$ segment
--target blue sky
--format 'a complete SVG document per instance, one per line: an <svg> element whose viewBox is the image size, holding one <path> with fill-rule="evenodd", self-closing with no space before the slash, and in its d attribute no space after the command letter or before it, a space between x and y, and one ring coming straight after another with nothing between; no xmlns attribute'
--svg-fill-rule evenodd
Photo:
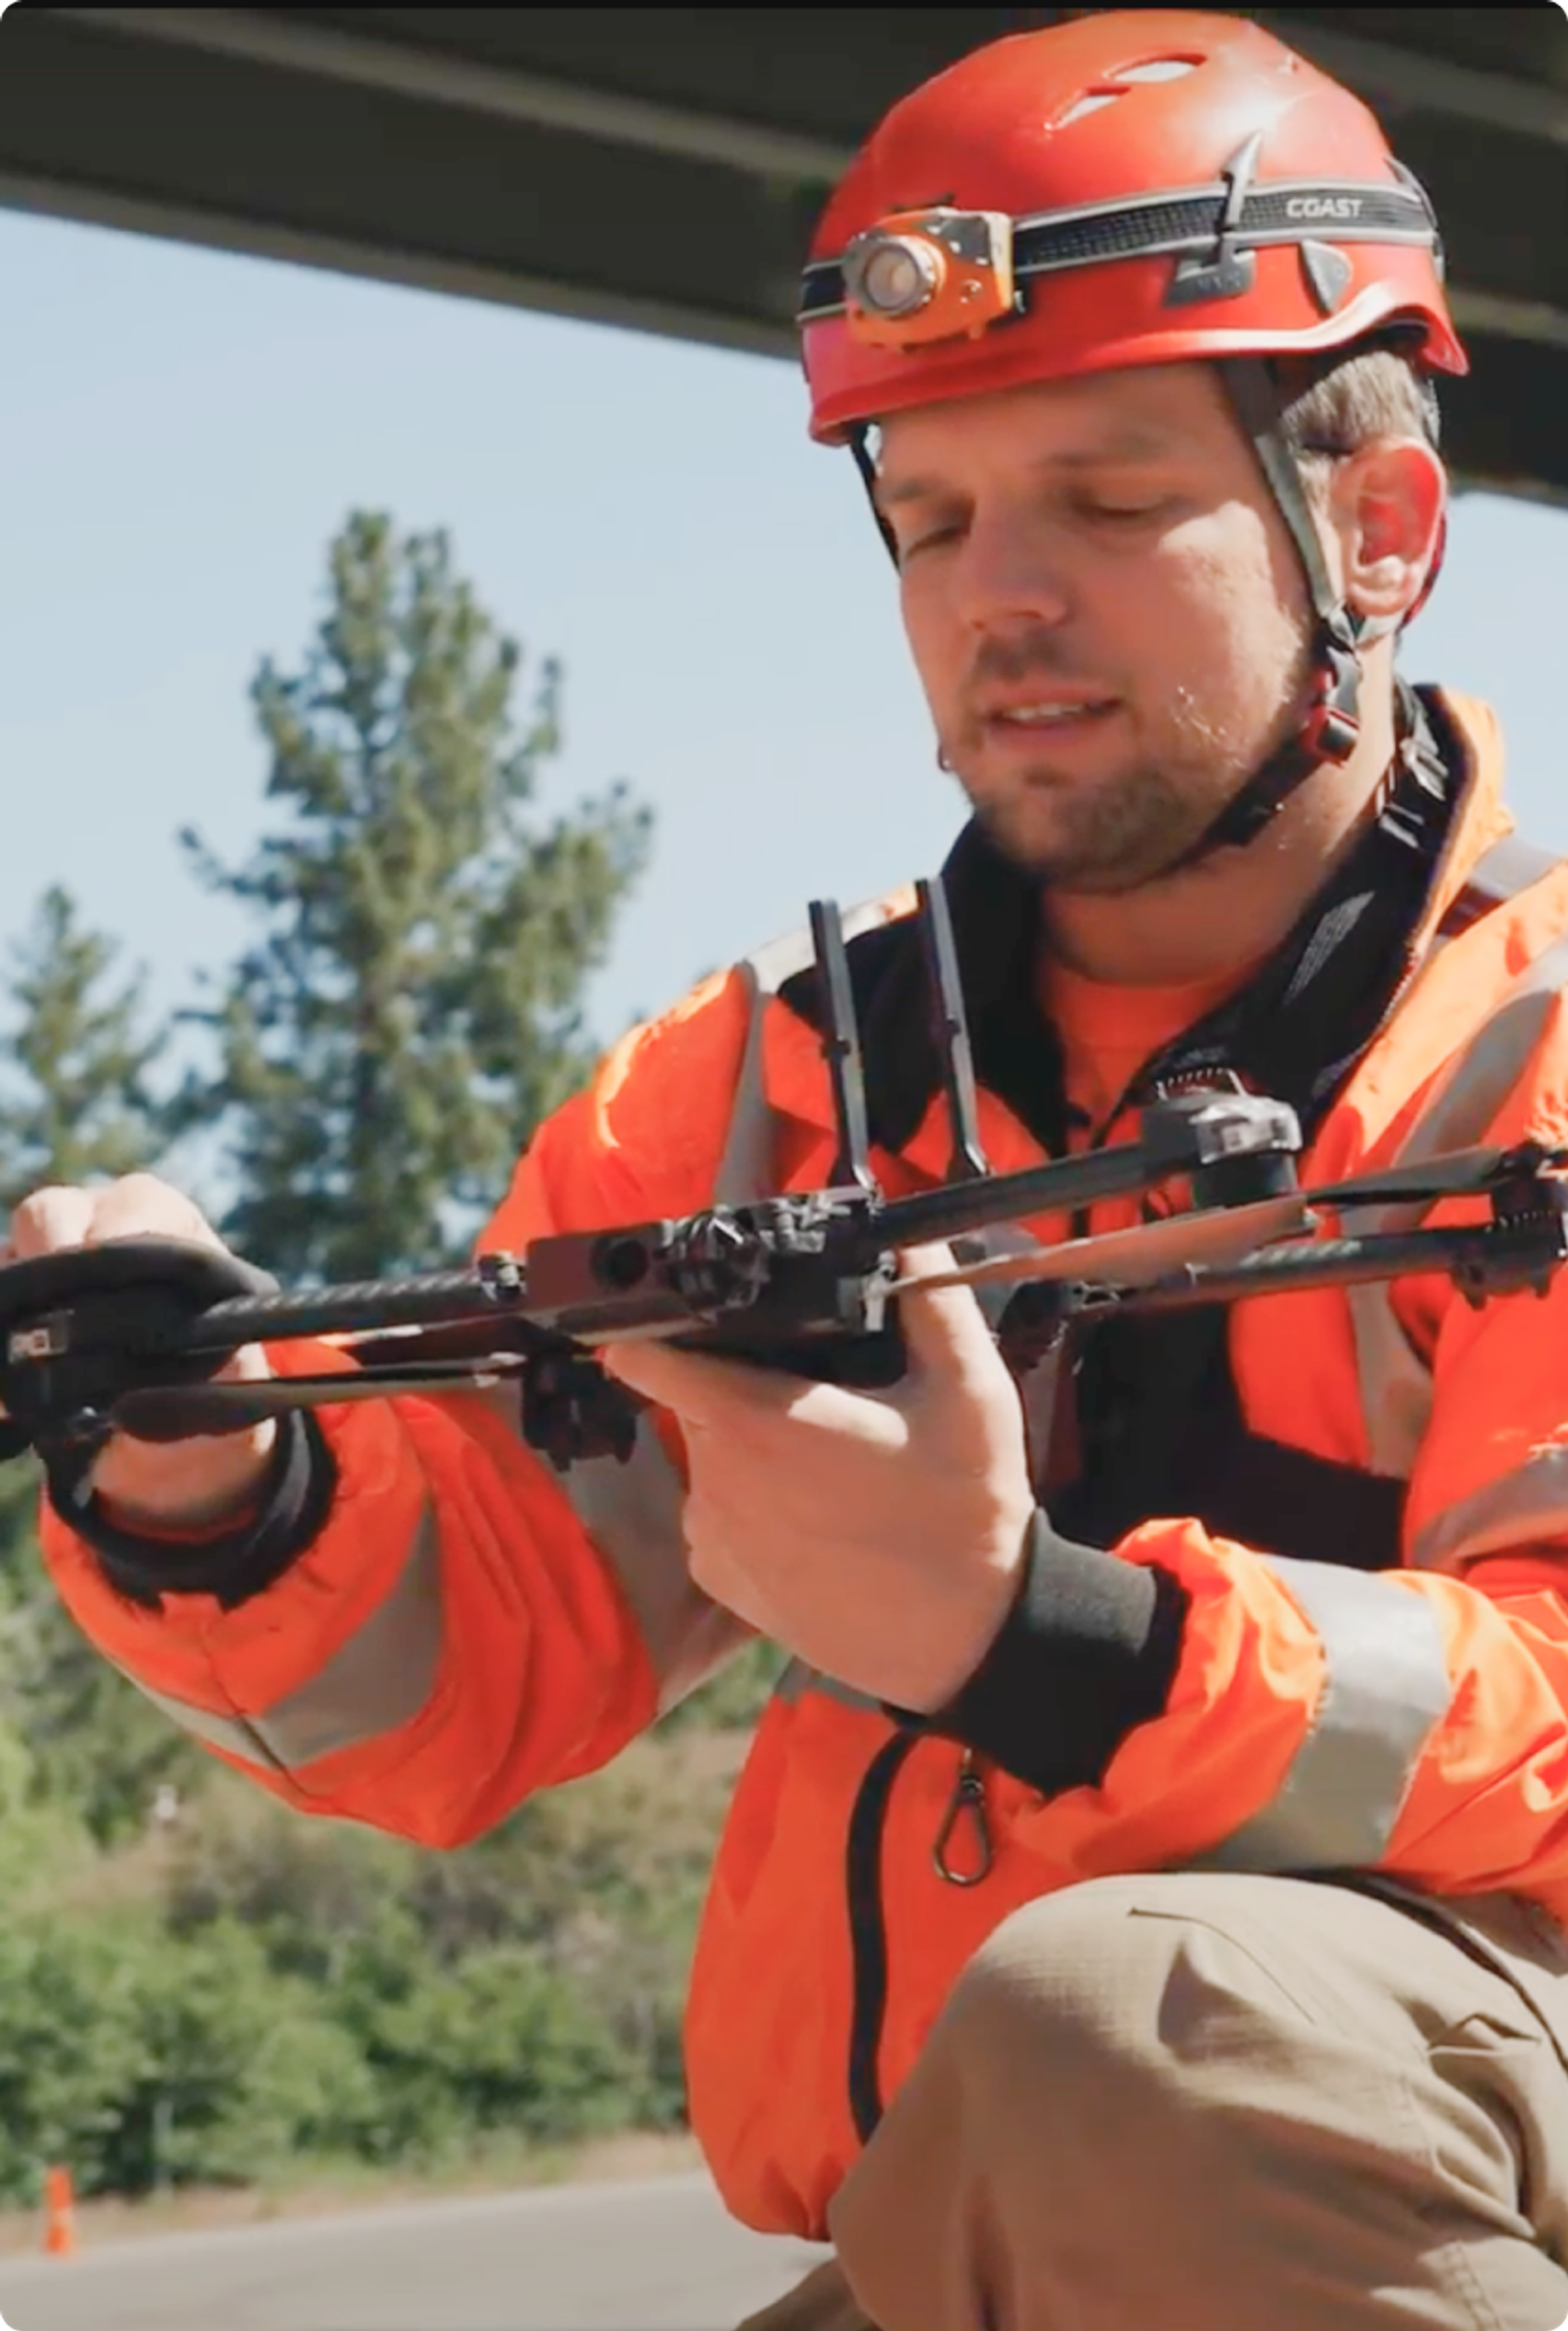
<svg viewBox="0 0 1568 2331"><path fill-rule="evenodd" d="M554 801L625 777L658 814L653 861L589 1000L601 1037L675 996L697 974L798 921L813 890L853 899L934 867L960 820L957 794L935 767L927 722L902 652L889 572L848 462L806 442L803 387L791 366L0 211L5 343L0 480L0 750L6 838L0 854L0 931L14 937L44 887L60 879L149 972L160 1004L188 1000L197 966L223 964L244 935L234 909L195 888L174 837L192 822L225 854L242 852L261 827L263 766L245 691L261 652L295 663L315 621L326 543L351 505L386 508L404 528L444 525L487 606L532 652L565 660L567 750L549 787ZM1459 503L1447 575L1411 638L1406 670L1487 696L1502 713L1512 747L1516 812L1534 837L1568 851L1568 789L1560 728L1568 513L1478 495Z"/></svg>

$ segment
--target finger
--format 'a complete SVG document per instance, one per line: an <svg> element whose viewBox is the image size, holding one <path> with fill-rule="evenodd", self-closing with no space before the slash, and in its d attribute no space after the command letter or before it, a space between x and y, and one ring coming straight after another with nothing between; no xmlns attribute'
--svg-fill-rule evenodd
<svg viewBox="0 0 1568 2331"><path fill-rule="evenodd" d="M606 1374L679 1417L684 1424L703 1428L732 1423L752 1405L756 1388L767 1381L761 1371L676 1349L658 1341L649 1340L609 1346L599 1355Z"/></svg>
<svg viewBox="0 0 1568 2331"><path fill-rule="evenodd" d="M11 1216L10 1237L17 1259L31 1259L65 1248L80 1246L86 1242L94 1214L94 1194L69 1185L50 1185L34 1192L18 1204Z"/></svg>
<svg viewBox="0 0 1568 2331"><path fill-rule="evenodd" d="M919 1281L948 1273L953 1268L952 1251L944 1242L907 1249L899 1255L901 1278L899 1314L912 1367L919 1374L953 1375L991 1366L995 1361L995 1344L972 1289L966 1286L938 1286L922 1290Z"/></svg>
<svg viewBox="0 0 1568 2331"><path fill-rule="evenodd" d="M220 1244L217 1235L195 1202L155 1175L138 1173L122 1178L97 1195L91 1227L93 1242L128 1237L170 1237L214 1247Z"/></svg>
<svg viewBox="0 0 1568 2331"><path fill-rule="evenodd" d="M650 1340L609 1346L599 1355L606 1373L675 1414L684 1424L698 1430L734 1431L765 1419L786 1415L799 1423L844 1430L862 1410L874 1411L877 1403L841 1387L784 1371L674 1349L668 1344Z"/></svg>
<svg viewBox="0 0 1568 2331"><path fill-rule="evenodd" d="M687 1497L681 1522L688 1550L688 1571L694 1584L710 1599L758 1633L766 1633L776 1625L776 1616L759 1581L730 1552L736 1536L732 1518L698 1487ZM741 1543L753 1534L742 1529Z"/></svg>

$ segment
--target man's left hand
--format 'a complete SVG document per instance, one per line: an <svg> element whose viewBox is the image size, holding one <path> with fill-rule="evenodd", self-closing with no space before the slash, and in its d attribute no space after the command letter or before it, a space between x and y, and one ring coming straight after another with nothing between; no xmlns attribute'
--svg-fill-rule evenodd
<svg viewBox="0 0 1568 2331"><path fill-rule="evenodd" d="M900 1299L908 1372L892 1390L866 1394L647 1343L614 1346L603 1356L608 1372L678 1417L690 1461L685 1527L692 1578L717 1602L822 1672L898 1707L929 1714L951 1700L985 1657L1021 1585L1033 1504L1020 1398L970 1289L956 1287ZM906 1257L907 1275L946 1265L945 1249Z"/></svg>

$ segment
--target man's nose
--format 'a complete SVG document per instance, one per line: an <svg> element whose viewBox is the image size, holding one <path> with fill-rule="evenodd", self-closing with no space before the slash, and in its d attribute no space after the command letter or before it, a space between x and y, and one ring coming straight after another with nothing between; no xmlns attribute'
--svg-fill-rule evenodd
<svg viewBox="0 0 1568 2331"><path fill-rule="evenodd" d="M1074 605L1059 543L1054 542L1049 530L1008 512L975 513L961 547L955 580L960 615L978 631L1009 633L1020 627L1057 626L1069 619Z"/></svg>

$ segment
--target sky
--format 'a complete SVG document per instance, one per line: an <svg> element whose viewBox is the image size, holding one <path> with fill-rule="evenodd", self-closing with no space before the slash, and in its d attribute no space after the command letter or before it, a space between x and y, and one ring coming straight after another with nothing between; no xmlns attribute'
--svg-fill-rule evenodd
<svg viewBox="0 0 1568 2331"><path fill-rule="evenodd" d="M198 889L176 841L193 823L223 857L242 856L262 828L264 764L246 692L262 654L296 666L318 615L326 546L351 507L385 509L404 528L448 528L458 563L503 630L565 664L566 748L544 792L549 808L623 778L656 814L652 860L587 995L589 1023L603 1041L674 999L697 975L802 921L810 895L859 899L936 867L962 818L900 642L891 575L848 460L808 442L803 387L793 365L0 210L0 941L17 938L47 886L63 880L94 925L119 937L162 1009L193 1000L197 969L225 965L247 936L237 908ZM1459 501L1446 575L1408 642L1406 672L1487 696L1505 719L1518 822L1537 841L1568 851L1568 788L1561 725L1568 512L1483 495Z"/></svg>

